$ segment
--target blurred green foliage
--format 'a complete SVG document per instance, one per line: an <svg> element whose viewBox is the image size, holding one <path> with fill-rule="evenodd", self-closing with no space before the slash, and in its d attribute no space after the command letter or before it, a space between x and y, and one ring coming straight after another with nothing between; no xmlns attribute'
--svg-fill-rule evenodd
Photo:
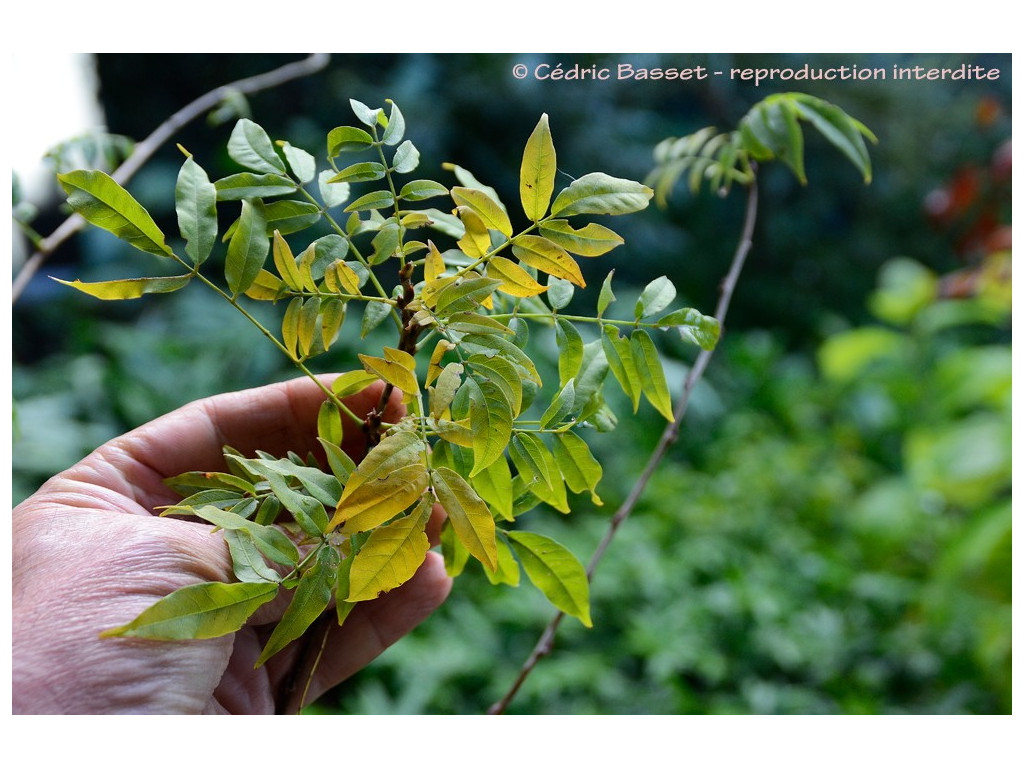
<svg viewBox="0 0 1024 768"><path fill-rule="evenodd" d="M999 82L806 82L807 92L836 102L878 134L870 188L819 142L808 141L808 188L780 168L761 175L762 205L751 261L737 292L722 345L694 399L680 440L603 560L592 587L594 629L562 624L552 657L542 660L510 708L520 713L874 712L1010 712L1010 423L1009 252L1000 250L1000 232L1009 226L1009 56L813 56L816 66L856 61L859 66L983 64L1004 69ZM517 178L516 152L541 112L550 112L562 170L576 177L598 167L623 177L643 178L656 142L712 124L730 125L767 91L742 82L556 83L511 78L516 62L680 66L681 55L396 55L338 56L323 74L253 98L247 108L273 135L318 142L351 96L372 104L393 97L426 133L416 138L426 169L448 161L472 168L485 183ZM14 308L14 502L104 440L192 399L294 375L219 304L191 291L116 305L89 300L40 276ZM548 604L528 585L495 591L479 569L465 575L439 613L314 709L329 712L481 712L504 692L550 617ZM632 217L621 232L629 245L615 276L619 301L660 273L669 275L687 303L710 311L738 231L743 201L688 196L680 188L665 212ZM290 57L117 55L98 58L109 131L137 139L188 100L227 80L272 68ZM570 519L542 515L537 527L579 553L591 552L646 459L661 427L618 402L619 430L594 448L606 469L600 508L581 507ZM83 233L52 259L44 273L89 280L141 274L137 259L150 259L95 231ZM168 198L181 157L169 146L128 187L149 208ZM191 125L176 139L222 175L227 125ZM809 56L712 55L683 57L713 68L801 65ZM324 368L352 369L357 350L336 348ZM665 369L679 383L690 359L680 344ZM37 222L43 232L58 212L43 209Z"/></svg>

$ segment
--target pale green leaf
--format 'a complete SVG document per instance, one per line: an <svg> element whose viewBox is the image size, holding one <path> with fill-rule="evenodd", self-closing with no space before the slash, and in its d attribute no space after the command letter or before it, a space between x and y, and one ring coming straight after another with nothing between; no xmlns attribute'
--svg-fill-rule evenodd
<svg viewBox="0 0 1024 768"><path fill-rule="evenodd" d="M573 432L556 433L552 452L557 466L566 484L573 493L581 493L586 490L590 491L592 502L596 505L604 504L594 490L604 474L600 464L593 456L585 441Z"/></svg>
<svg viewBox="0 0 1024 768"><path fill-rule="evenodd" d="M334 158L343 152L358 151L365 149L373 144L373 139L370 134L361 129L348 126L341 126L330 131L327 138L328 158Z"/></svg>
<svg viewBox="0 0 1024 768"><path fill-rule="evenodd" d="M639 298L635 307L635 316L637 320L653 316L665 309L676 297L676 288L667 276L660 276L646 285Z"/></svg>
<svg viewBox="0 0 1024 768"><path fill-rule="evenodd" d="M376 210L390 207L394 205L395 199L391 192L386 190L378 190L366 194L358 198L347 206L344 210L345 213L371 210Z"/></svg>
<svg viewBox="0 0 1024 768"><path fill-rule="evenodd" d="M218 179L215 183L218 201L235 201L253 198L273 197L293 193L296 188L296 184L286 177L276 174L256 174L248 172L244 172Z"/></svg>
<svg viewBox="0 0 1024 768"><path fill-rule="evenodd" d="M551 215L565 217L582 214L600 214L617 215L635 212L646 208L654 191L639 182L614 177L598 172L588 174L574 181L556 197L551 207Z"/></svg>
<svg viewBox="0 0 1024 768"><path fill-rule="evenodd" d="M418 167L420 157L420 153L411 141L406 140L399 145L396 150L392 162L392 170L396 173L409 173Z"/></svg>
<svg viewBox="0 0 1024 768"><path fill-rule="evenodd" d="M204 262L211 252L216 241L218 228L216 205L217 194L215 186L211 183L206 173L192 158L188 156L178 175L175 190L176 211L179 229L186 242L185 251L194 264L198 265Z"/></svg>
<svg viewBox="0 0 1024 768"><path fill-rule="evenodd" d="M334 172L330 170L324 170L318 176L318 186L320 194L326 208L335 207L344 203L349 199L351 192L351 186L347 183L331 183L330 179L334 177Z"/></svg>
<svg viewBox="0 0 1024 768"><path fill-rule="evenodd" d="M565 308L571 301L575 290L573 284L567 281L549 274L547 281L548 287L546 297L552 309L557 310Z"/></svg>
<svg viewBox="0 0 1024 768"><path fill-rule="evenodd" d="M531 581L555 607L565 613L578 619L587 627L592 626L589 610L589 586L586 572L575 556L559 543L545 536L530 532L516 531L507 533L511 544Z"/></svg>
<svg viewBox="0 0 1024 768"><path fill-rule="evenodd" d="M294 146L287 142L279 142L288 164L296 178L303 184L311 182L316 176L316 160L311 154L300 148Z"/></svg>
<svg viewBox="0 0 1024 768"><path fill-rule="evenodd" d="M670 422L674 419L670 395L659 355L651 337L642 329L635 329L631 335L630 340L631 350L638 373L642 391L644 395L653 406Z"/></svg>
<svg viewBox="0 0 1024 768"><path fill-rule="evenodd" d="M629 340L620 336L618 328L611 325L604 325L601 341L609 367L624 392L631 400L635 414L638 409L641 395L642 385L638 368L633 355L633 348Z"/></svg>
<svg viewBox="0 0 1024 768"><path fill-rule="evenodd" d="M602 255L608 252L624 242L620 236L611 230L596 223L591 223L578 230L574 229L566 219L553 219L540 225L540 234L569 252L586 257L594 257Z"/></svg>
<svg viewBox="0 0 1024 768"><path fill-rule="evenodd" d="M703 349L710 350L714 348L720 336L720 324L716 318L704 315L695 309L685 308L673 312L661 318L657 322L658 327L669 328L676 328L682 338L698 345Z"/></svg>
<svg viewBox="0 0 1024 768"><path fill-rule="evenodd" d="M445 196L449 194L449 190L438 182L430 180L423 179L411 181L404 185L399 194L399 199L411 201L418 201L440 196ZM431 209L430 211L423 211L433 218L436 218L434 213ZM461 237L461 232L452 236Z"/></svg>
<svg viewBox="0 0 1024 768"><path fill-rule="evenodd" d="M574 381L570 378L553 399L551 403L540 418L540 427L545 429L553 425L559 425L572 412L575 399Z"/></svg>
<svg viewBox="0 0 1024 768"><path fill-rule="evenodd" d="M165 243L166 238L147 211L125 190L104 172L79 170L57 176L67 194L69 205L88 222L110 232L131 245L145 252L164 257L172 256L173 252Z"/></svg>
<svg viewBox="0 0 1024 768"><path fill-rule="evenodd" d="M602 317L605 311L610 304L616 300L611 287L612 278L615 270L613 269L608 274L603 282L599 295L597 306L597 317Z"/></svg>
<svg viewBox="0 0 1024 768"><path fill-rule="evenodd" d="M489 464L481 471L471 478L471 483L478 494L488 505L494 515L508 521L513 521L512 494L512 481L511 472L507 461L500 459Z"/></svg>
<svg viewBox="0 0 1024 768"><path fill-rule="evenodd" d="M398 144L404 136L405 130L405 120L396 103L388 101L392 104L386 127L382 135L381 140L385 145L392 146Z"/></svg>
<svg viewBox="0 0 1024 768"><path fill-rule="evenodd" d="M274 150L272 142L265 130L253 121L243 118L236 123L228 142L227 149L230 157L245 168L261 173L286 173L286 168L284 163Z"/></svg>
<svg viewBox="0 0 1024 768"><path fill-rule="evenodd" d="M333 176L328 181L329 184L335 184L341 182L361 182L378 180L384 177L386 172L384 165L378 162L361 162L349 166L343 169Z"/></svg>
<svg viewBox="0 0 1024 768"><path fill-rule="evenodd" d="M240 581L257 583L274 582L279 582L281 578L280 574L266 563L253 535L245 529L237 529L224 531L224 537L228 545L235 577Z"/></svg>
<svg viewBox="0 0 1024 768"><path fill-rule="evenodd" d="M457 206L466 206L473 210L480 218L487 228L496 230L508 238L512 238L512 225L506 212L486 193L480 190L463 187L453 187L450 194Z"/></svg>
<svg viewBox="0 0 1024 768"><path fill-rule="evenodd" d="M470 377L465 383L470 394L470 420L473 437L474 466L470 474L471 478L502 456L511 436L513 423L512 407L501 388L489 379L479 383Z"/></svg>
<svg viewBox="0 0 1024 768"><path fill-rule="evenodd" d="M520 568L518 563L515 559L509 546L503 539L497 539L497 558L498 566L495 572L484 569L484 573L490 582L495 585L500 584L517 587L520 581Z"/></svg>

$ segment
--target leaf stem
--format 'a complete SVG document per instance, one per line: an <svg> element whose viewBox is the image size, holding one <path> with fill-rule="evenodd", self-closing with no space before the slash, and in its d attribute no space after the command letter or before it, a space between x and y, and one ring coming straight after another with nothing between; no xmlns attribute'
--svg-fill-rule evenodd
<svg viewBox="0 0 1024 768"><path fill-rule="evenodd" d="M592 580L598 564L619 529L634 509L649 481L670 447L676 440L689 403L691 392L701 378L713 354L713 350L702 350L684 380L681 398L675 409L673 421L666 426L641 475L611 520L608 529L591 558L587 570L588 580ZM722 284L715 315L724 331L724 323L737 282L752 244L752 237L757 215L758 197L756 175L752 174L749 186L743 228L733 256L730 268ZM488 714L503 714L512 700L541 658L551 653L556 632L565 614L559 611L546 627L506 694L488 709Z"/></svg>

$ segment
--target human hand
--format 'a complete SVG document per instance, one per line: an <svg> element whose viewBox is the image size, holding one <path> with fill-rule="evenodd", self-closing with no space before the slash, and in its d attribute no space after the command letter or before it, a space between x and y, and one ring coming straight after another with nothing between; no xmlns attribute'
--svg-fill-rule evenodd
<svg viewBox="0 0 1024 768"><path fill-rule="evenodd" d="M222 536L205 523L156 516L153 511L180 499L162 480L189 470L222 471L224 444L250 455L258 448L282 456L290 449L301 455L316 448L316 417L325 394L311 379L300 380L222 395L190 404L105 444L77 464L48 481L13 511L13 704L15 713L205 713L266 714L296 711L309 675L309 659L299 639L254 671L263 644L288 605L289 593L261 607L239 632L219 638L173 642L99 637L100 631L125 624L158 599L185 585L206 581L233 581L231 562ZM341 627L325 617L326 643L305 697L307 703L356 672L427 617L446 598L451 586L440 557L432 551L411 581L373 601L358 604ZM377 404L381 389L373 386L345 400L351 411L361 416ZM357 425L348 422L343 447L357 462L367 448ZM396 421L403 409L397 396L390 399L384 420ZM427 530L436 544L439 508Z"/></svg>

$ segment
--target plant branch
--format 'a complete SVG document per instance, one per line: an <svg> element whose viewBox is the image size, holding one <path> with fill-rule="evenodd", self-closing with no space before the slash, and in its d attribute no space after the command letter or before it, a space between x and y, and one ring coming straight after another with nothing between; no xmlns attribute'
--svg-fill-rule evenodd
<svg viewBox="0 0 1024 768"><path fill-rule="evenodd" d="M702 376L713 354L713 350L702 350L684 380L681 397L674 411L674 419L664 430L643 471L627 497L611 519L609 527L590 560L587 570L588 580L592 580L598 564L619 529L632 512L669 448L677 439L682 421L687 410L692 391ZM758 198L756 176L752 176L749 187L743 228L728 272L722 283L715 315L724 331L727 312L741 272L750 249L757 213ZM541 658L550 654L557 630L565 613L559 612L549 623L521 668L517 678L502 699L492 705L487 714L502 714Z"/></svg>
<svg viewBox="0 0 1024 768"><path fill-rule="evenodd" d="M308 76L325 68L330 59L330 54L310 54L307 58L291 63L270 71L220 86L198 98L170 116L142 141L135 145L133 152L111 175L113 179L123 186L152 156L155 152L183 127L218 104L231 92L251 94L270 89L289 81ZM37 248L19 272L12 285L12 304L16 302L33 276L47 259L59 246L82 228L86 222L77 214L73 214L60 225L54 232L39 243Z"/></svg>

